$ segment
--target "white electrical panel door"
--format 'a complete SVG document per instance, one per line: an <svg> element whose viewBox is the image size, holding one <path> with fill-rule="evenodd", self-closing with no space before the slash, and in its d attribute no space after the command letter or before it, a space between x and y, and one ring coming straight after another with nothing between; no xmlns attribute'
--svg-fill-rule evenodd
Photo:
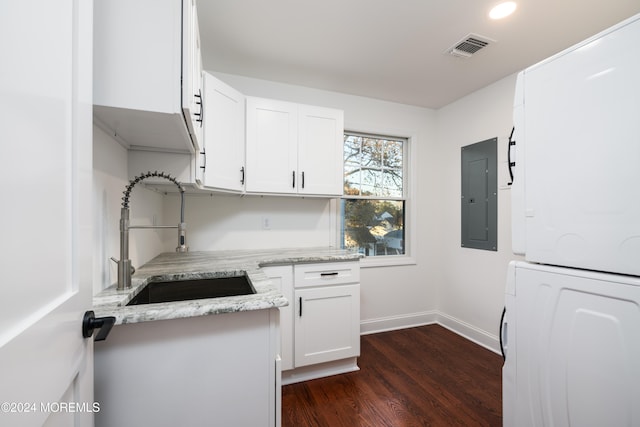
<svg viewBox="0 0 640 427"><path fill-rule="evenodd" d="M513 186L514 252L524 252L528 261L634 275L640 275L640 201L637 196L640 179L640 103L637 98L640 91L640 51L637 46L640 35L640 14L603 33L522 72L518 79L514 116L516 129L515 164L516 173Z"/></svg>
<svg viewBox="0 0 640 427"><path fill-rule="evenodd" d="M507 292L508 348L503 377L509 380L503 383L505 399L505 426L555 426L594 427L607 425L628 427L640 425L640 406L636 403L640 392L640 286L640 278L563 268L542 266L519 262L510 267L511 290Z"/></svg>

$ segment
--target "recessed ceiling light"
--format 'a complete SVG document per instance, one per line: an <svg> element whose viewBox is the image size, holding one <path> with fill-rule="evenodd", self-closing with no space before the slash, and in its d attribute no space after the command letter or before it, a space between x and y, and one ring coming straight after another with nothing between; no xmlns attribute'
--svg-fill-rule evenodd
<svg viewBox="0 0 640 427"><path fill-rule="evenodd" d="M495 20L504 18L510 15L515 11L517 6L515 2L511 1L507 1L509 2L504 2L499 4L492 8L489 13L489 17Z"/></svg>

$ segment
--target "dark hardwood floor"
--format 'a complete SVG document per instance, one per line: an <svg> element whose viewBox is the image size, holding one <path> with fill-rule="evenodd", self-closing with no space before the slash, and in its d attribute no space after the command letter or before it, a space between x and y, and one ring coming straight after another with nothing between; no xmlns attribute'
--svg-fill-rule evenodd
<svg viewBox="0 0 640 427"><path fill-rule="evenodd" d="M501 373L502 357L457 335L438 325L425 326L362 336L361 343L360 371L284 386L282 394L282 427L299 427L310 426L326 427L383 426L502 426Z"/></svg>

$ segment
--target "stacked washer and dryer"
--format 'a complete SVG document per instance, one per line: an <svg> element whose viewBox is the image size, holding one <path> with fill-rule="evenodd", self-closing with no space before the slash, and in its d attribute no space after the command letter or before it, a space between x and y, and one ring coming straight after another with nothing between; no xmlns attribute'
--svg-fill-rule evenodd
<svg viewBox="0 0 640 427"><path fill-rule="evenodd" d="M640 426L640 14L607 30L521 72L517 78L514 108L514 142L510 142L510 163L513 169L512 200L512 244L514 253L525 256L526 261L513 261L507 270L506 309L500 333L506 360L503 369L503 424L508 427L545 426Z"/></svg>

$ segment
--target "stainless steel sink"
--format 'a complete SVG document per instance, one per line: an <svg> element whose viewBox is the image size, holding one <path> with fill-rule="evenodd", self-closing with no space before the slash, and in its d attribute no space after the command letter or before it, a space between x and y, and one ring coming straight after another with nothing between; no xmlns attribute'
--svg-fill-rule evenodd
<svg viewBox="0 0 640 427"><path fill-rule="evenodd" d="M149 282L126 306L145 304L213 298L232 296L255 294L256 292L246 274L232 277L220 277L200 279L158 282Z"/></svg>

